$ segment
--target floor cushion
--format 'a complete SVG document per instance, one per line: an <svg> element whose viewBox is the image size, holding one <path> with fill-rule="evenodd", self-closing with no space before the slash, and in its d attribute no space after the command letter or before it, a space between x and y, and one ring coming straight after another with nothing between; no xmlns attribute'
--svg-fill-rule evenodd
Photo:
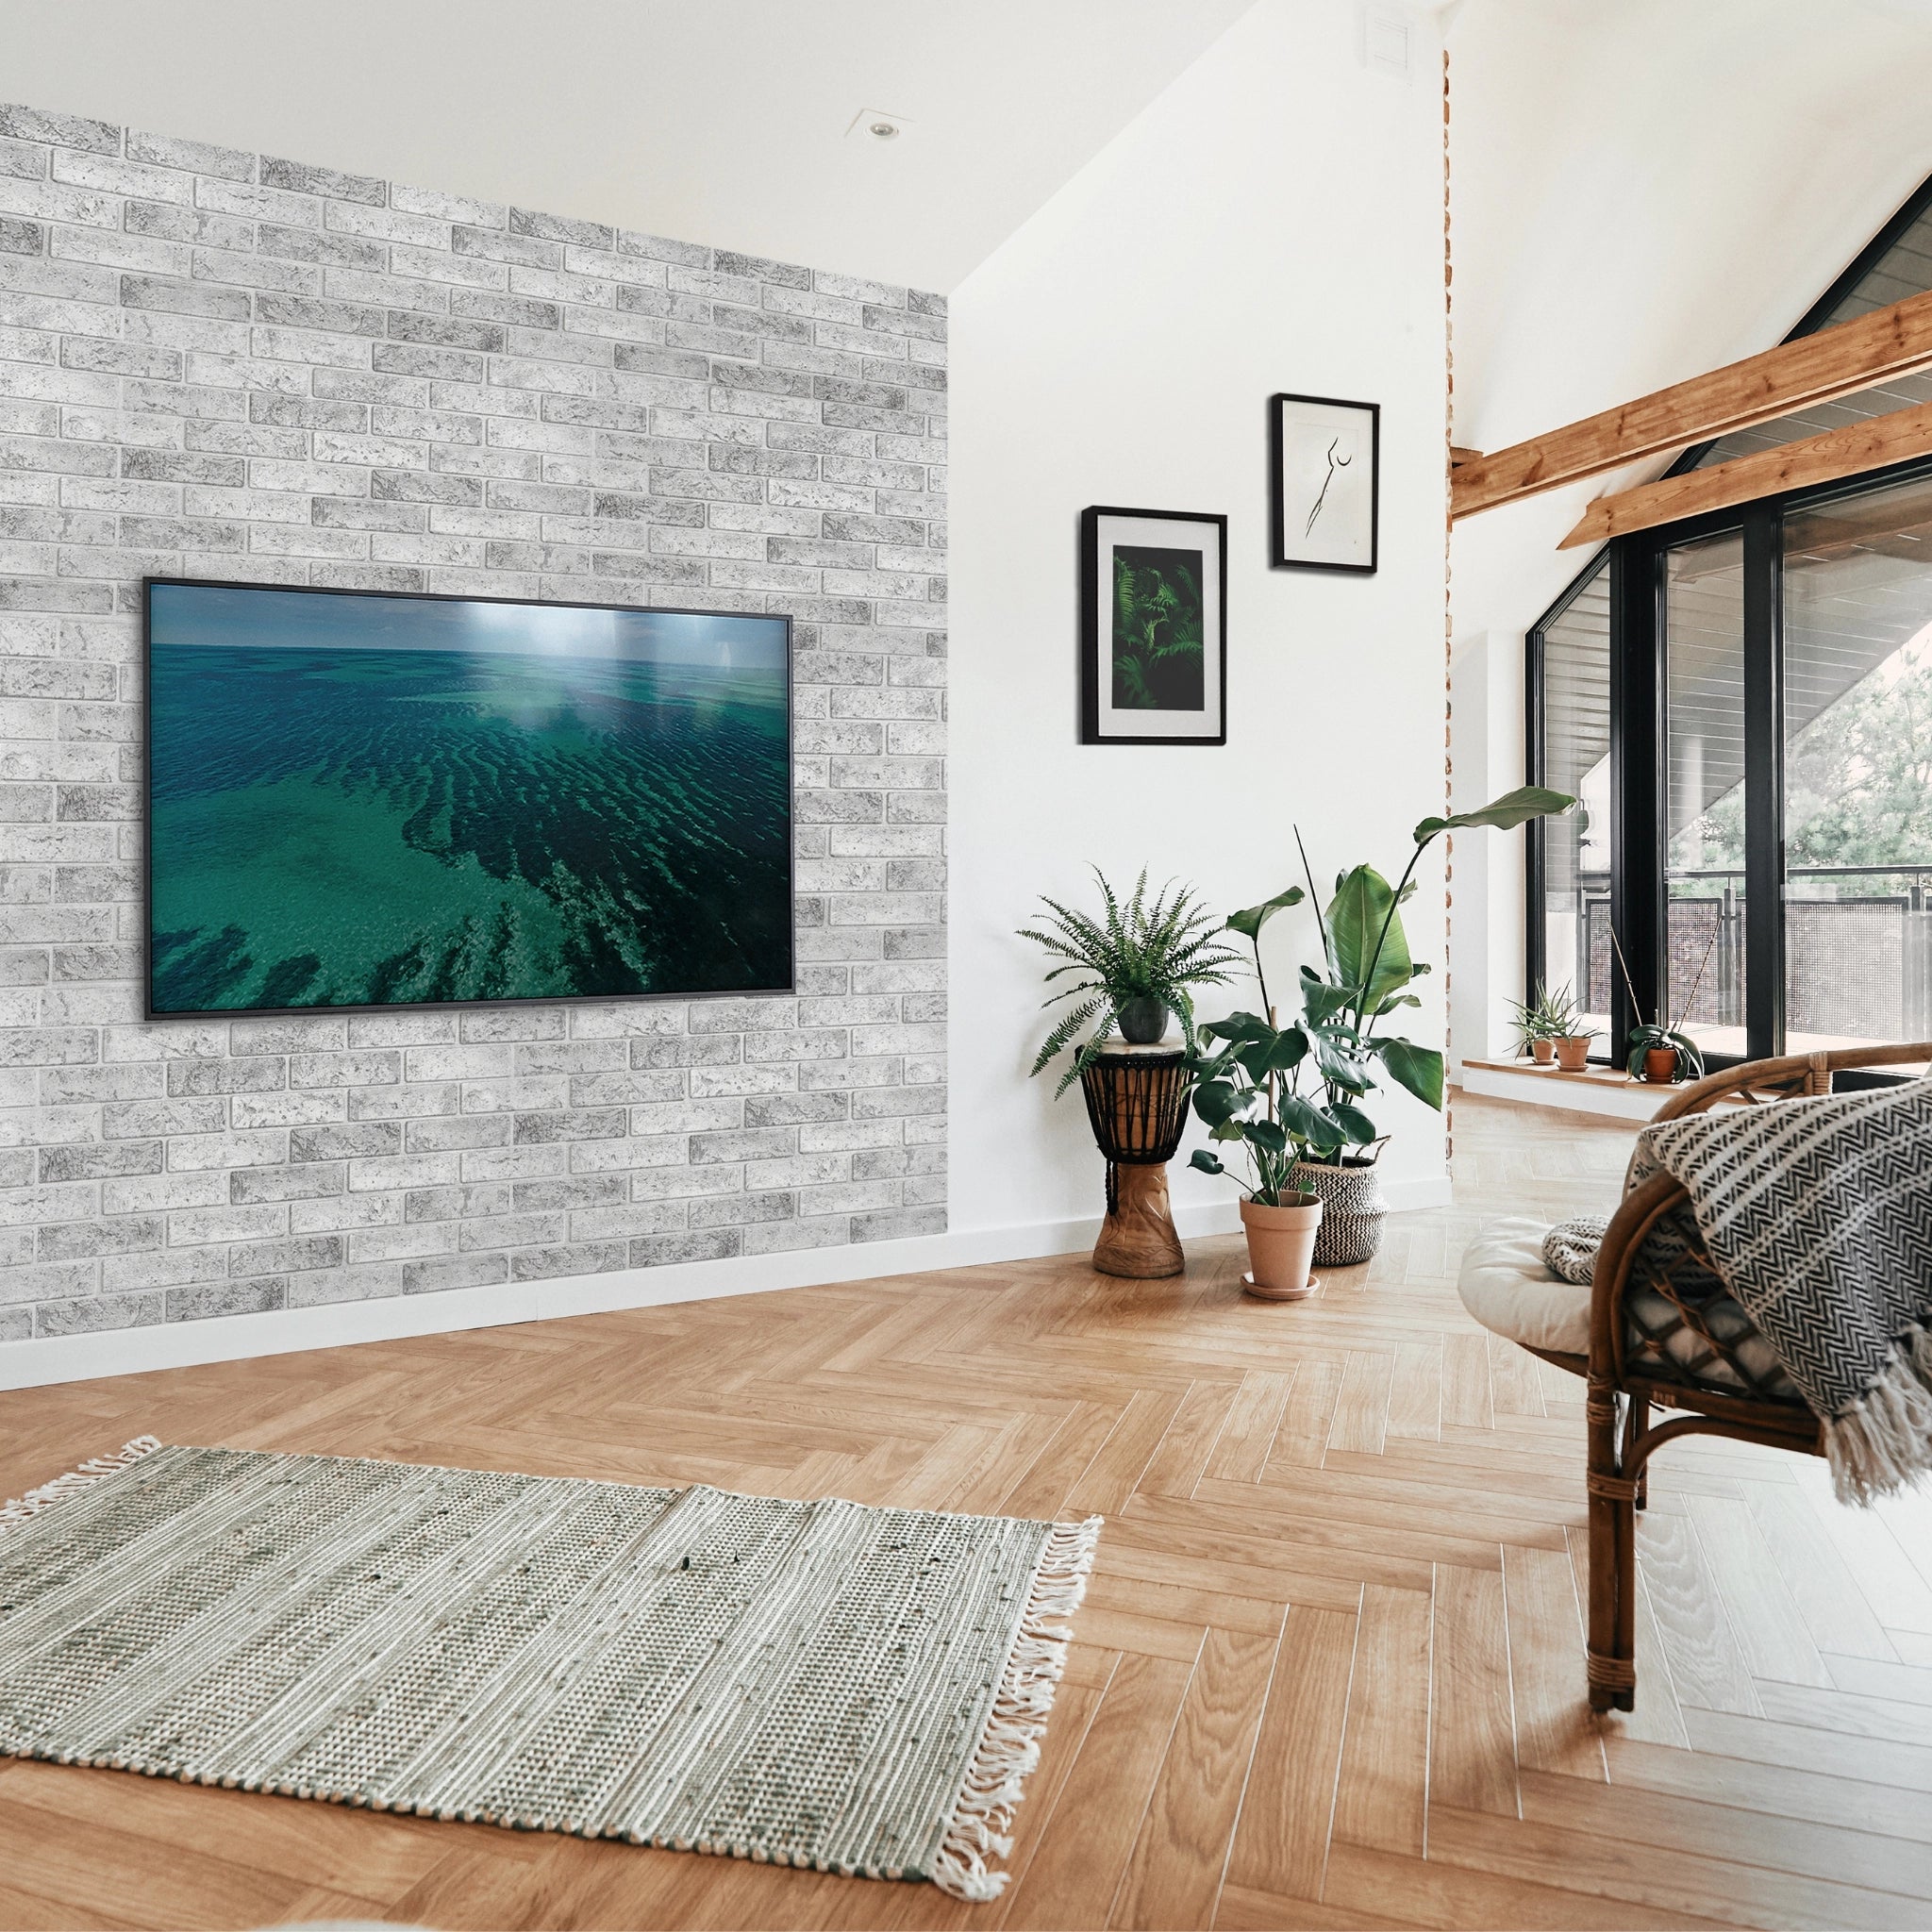
<svg viewBox="0 0 1932 1932"><path fill-rule="evenodd" d="M1589 1348L1593 1286L1559 1280L1543 1261L1546 1224L1524 1218L1506 1218L1487 1223L1465 1253L1457 1286L1465 1309L1487 1329L1507 1340L1546 1352L1585 1356ZM1749 1388L1672 1302L1651 1289L1639 1289L1626 1299L1626 1348L1631 1365L1689 1382L1735 1390ZM1780 1365L1740 1305L1712 1283L1707 1271L1683 1271L1687 1298L1695 1301L1694 1322L1738 1353L1763 1393L1780 1401L1799 1399ZM1646 1237L1646 1248L1662 1271L1674 1278L1695 1228L1683 1208L1684 1225L1674 1224L1669 1216Z"/></svg>
<svg viewBox="0 0 1932 1932"><path fill-rule="evenodd" d="M1588 1352L1592 1288L1588 1284L1574 1284L1556 1278L1544 1262L1541 1249L1546 1224L1527 1218L1507 1218L1488 1223L1465 1252L1458 1277L1457 1290L1466 1309L1484 1328L1524 1345L1550 1352L1581 1355Z"/></svg>

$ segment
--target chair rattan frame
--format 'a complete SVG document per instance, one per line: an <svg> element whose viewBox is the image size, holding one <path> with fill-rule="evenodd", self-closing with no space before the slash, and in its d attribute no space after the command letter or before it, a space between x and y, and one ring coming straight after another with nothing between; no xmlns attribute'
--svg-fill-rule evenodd
<svg viewBox="0 0 1932 1932"><path fill-rule="evenodd" d="M1815 1413L1741 1358L1738 1349L1706 1325L1700 1297L1683 1288L1684 1274L1718 1275L1687 1214L1673 1224L1690 1238L1690 1248L1666 1271L1644 1252L1646 1236L1690 1199L1680 1182L1657 1173L1625 1194L1607 1230L1594 1269L1589 1356L1531 1351L1585 1379L1588 1442L1589 1624L1587 1663L1590 1703L1596 1711L1635 1708L1635 1512L1644 1507L1645 1466L1658 1448L1688 1434L1710 1434L1812 1455L1824 1453L1823 1425ZM1661 1105L1653 1121L1674 1120L1722 1103L1754 1105L1829 1092L1836 1071L1932 1062L1932 1041L1819 1052L1739 1064L1681 1090ZM1625 1306L1630 1297L1645 1291L1660 1296L1673 1309L1665 1321L1637 1324ZM1698 1361L1687 1368L1666 1354L1665 1344L1685 1330L1694 1338ZM1710 1374L1721 1366L1730 1374L1722 1382ZM1674 1411L1654 1424L1653 1410Z"/></svg>

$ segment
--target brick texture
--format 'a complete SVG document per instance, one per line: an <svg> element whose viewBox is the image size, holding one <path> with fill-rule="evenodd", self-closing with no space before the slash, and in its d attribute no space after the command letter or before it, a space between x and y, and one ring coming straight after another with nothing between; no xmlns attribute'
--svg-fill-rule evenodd
<svg viewBox="0 0 1932 1932"><path fill-rule="evenodd" d="M0 1341L936 1232L944 1226L945 308L935 295L28 108L0 107ZM794 618L799 969L796 996L142 1023L140 578L148 575L787 612Z"/></svg>

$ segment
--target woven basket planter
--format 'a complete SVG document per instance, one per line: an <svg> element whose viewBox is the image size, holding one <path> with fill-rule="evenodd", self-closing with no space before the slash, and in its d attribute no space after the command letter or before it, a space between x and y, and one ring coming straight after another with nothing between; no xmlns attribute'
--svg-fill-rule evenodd
<svg viewBox="0 0 1932 1932"><path fill-rule="evenodd" d="M1372 1163L1339 1165L1297 1161L1292 1170L1293 1185L1323 1199L1324 1211L1317 1236L1313 1259L1316 1266L1345 1267L1366 1262L1379 1251L1389 1208L1380 1187L1378 1165Z"/></svg>

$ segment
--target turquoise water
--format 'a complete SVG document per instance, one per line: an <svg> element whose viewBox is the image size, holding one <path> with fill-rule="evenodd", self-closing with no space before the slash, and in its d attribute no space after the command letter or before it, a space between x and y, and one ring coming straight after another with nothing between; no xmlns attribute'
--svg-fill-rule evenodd
<svg viewBox="0 0 1932 1932"><path fill-rule="evenodd" d="M790 794L786 673L484 651L156 643L152 647L151 940L155 1010L173 1012L785 987L791 983Z"/></svg>

